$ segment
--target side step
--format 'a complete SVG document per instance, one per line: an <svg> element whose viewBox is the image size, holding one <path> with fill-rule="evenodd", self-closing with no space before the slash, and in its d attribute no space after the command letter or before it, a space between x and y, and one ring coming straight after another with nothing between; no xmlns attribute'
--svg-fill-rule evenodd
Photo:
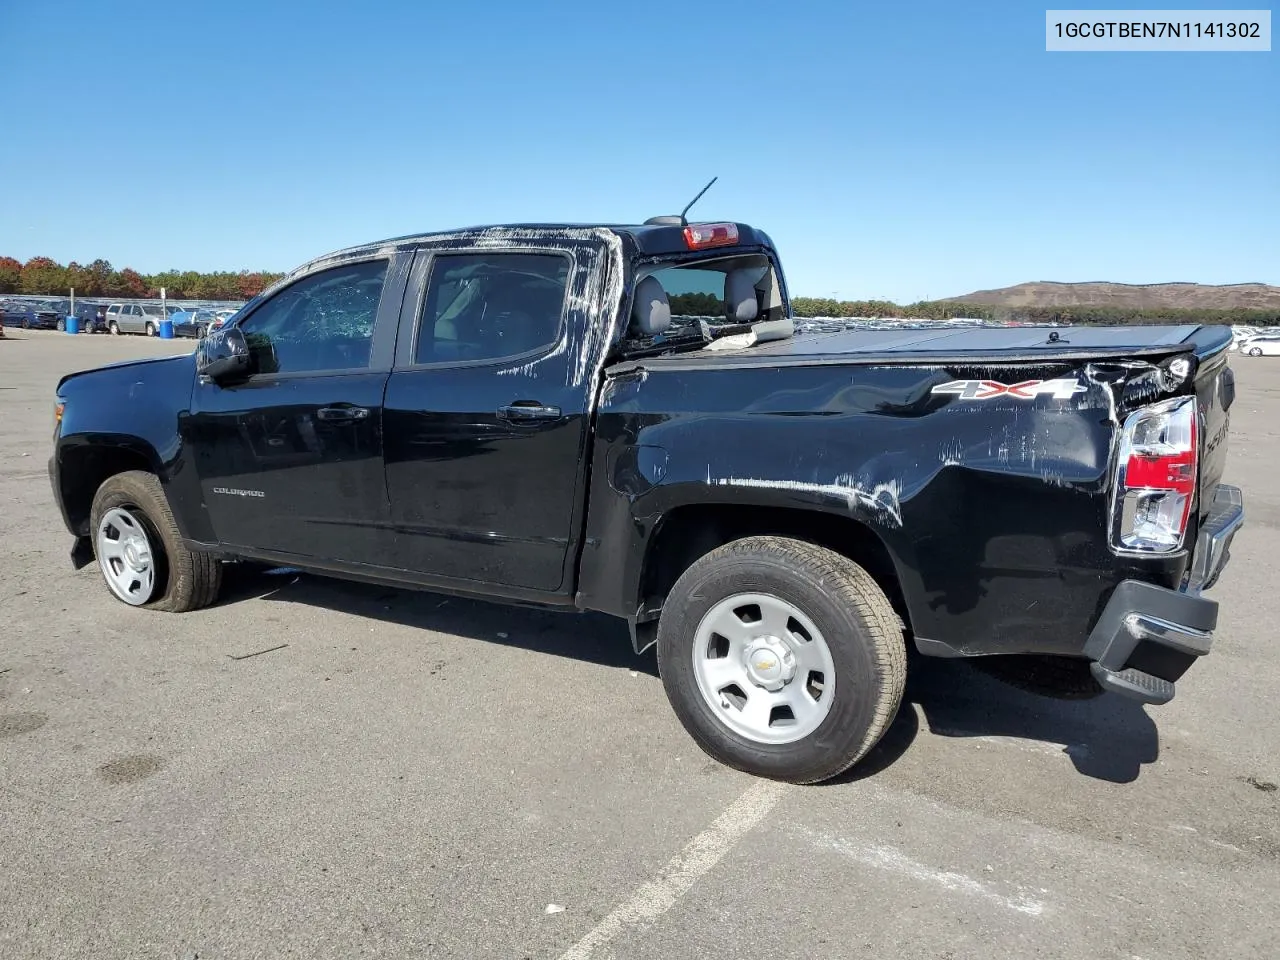
<svg viewBox="0 0 1280 960"><path fill-rule="evenodd" d="M1099 684L1106 689L1146 704L1161 705L1168 703L1174 697L1175 687L1173 683L1131 667L1120 671L1109 670L1100 663L1092 663L1091 672Z"/></svg>

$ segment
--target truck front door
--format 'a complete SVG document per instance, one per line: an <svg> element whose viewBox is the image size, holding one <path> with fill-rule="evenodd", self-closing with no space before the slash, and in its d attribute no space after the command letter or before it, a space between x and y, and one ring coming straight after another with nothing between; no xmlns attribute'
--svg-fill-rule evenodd
<svg viewBox="0 0 1280 960"><path fill-rule="evenodd" d="M203 381L196 384L183 438L192 447L207 509L217 541L253 553L286 554L344 563L381 564L387 556L387 501L383 467L383 400L407 269L401 269L413 254L347 263L308 274L263 302L237 324L248 342L254 370L245 382L223 386Z"/></svg>
<svg viewBox="0 0 1280 960"><path fill-rule="evenodd" d="M594 372L584 369L582 335L596 319L589 280L606 267L586 256L586 248L568 245L515 252L467 249L421 251L413 272L422 295L406 299L395 364L386 393L386 469L397 566L418 572L425 580L467 581L520 593L570 591L583 499L584 464Z"/></svg>

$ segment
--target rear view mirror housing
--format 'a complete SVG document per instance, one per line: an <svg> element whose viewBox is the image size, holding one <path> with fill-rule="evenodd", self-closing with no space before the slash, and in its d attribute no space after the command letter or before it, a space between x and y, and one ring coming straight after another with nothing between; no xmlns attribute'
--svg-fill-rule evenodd
<svg viewBox="0 0 1280 960"><path fill-rule="evenodd" d="M220 384L243 379L251 374L251 358L245 337L237 327L225 327L211 332L198 343L196 351L196 365L198 374Z"/></svg>

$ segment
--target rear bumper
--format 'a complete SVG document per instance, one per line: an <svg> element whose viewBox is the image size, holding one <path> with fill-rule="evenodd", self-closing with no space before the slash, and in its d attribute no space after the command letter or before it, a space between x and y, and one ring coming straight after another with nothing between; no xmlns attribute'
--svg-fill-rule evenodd
<svg viewBox="0 0 1280 960"><path fill-rule="evenodd" d="M1173 590L1134 580L1124 581L1116 588L1094 627L1084 649L1096 681L1106 689L1143 703L1163 704L1174 696L1174 684L1198 658L1209 652L1218 614L1218 604L1201 594L1213 586L1228 561L1231 541L1244 522L1243 497L1239 488L1219 484L1211 512L1200 529L1192 562L1182 589Z"/></svg>

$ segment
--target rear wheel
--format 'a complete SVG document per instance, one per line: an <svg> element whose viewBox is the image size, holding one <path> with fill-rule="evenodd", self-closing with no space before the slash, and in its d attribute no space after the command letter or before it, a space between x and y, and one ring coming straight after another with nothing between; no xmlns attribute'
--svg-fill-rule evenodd
<svg viewBox="0 0 1280 960"><path fill-rule="evenodd" d="M159 480L149 472L131 471L112 476L99 487L91 511L91 530L95 556L111 594L129 605L171 612L183 612L207 606L216 600L221 585L222 571L221 562L207 554L186 550Z"/></svg>
<svg viewBox="0 0 1280 960"><path fill-rule="evenodd" d="M56 330L59 332L65 332L66 327L66 323L64 319L61 318L56 321Z"/></svg>
<svg viewBox="0 0 1280 960"><path fill-rule="evenodd" d="M1258 347L1252 347L1248 352L1249 355L1253 357L1258 357L1262 355L1262 350Z"/></svg>
<svg viewBox="0 0 1280 960"><path fill-rule="evenodd" d="M145 335L149 337L155 336L156 330L155 325L151 322L147 322L145 325Z"/></svg>
<svg viewBox="0 0 1280 960"><path fill-rule="evenodd" d="M680 577L665 602L658 629L658 659L665 690L682 724L706 752L727 765L754 774L802 784L834 777L863 758L881 738L898 710L905 682L906 654L900 623L885 594L866 571L845 556L803 541L772 537L754 537L733 542L700 558Z"/></svg>
<svg viewBox="0 0 1280 960"><path fill-rule="evenodd" d="M22 328L25 330L30 330L32 325L30 318L24 318L22 322Z"/></svg>

